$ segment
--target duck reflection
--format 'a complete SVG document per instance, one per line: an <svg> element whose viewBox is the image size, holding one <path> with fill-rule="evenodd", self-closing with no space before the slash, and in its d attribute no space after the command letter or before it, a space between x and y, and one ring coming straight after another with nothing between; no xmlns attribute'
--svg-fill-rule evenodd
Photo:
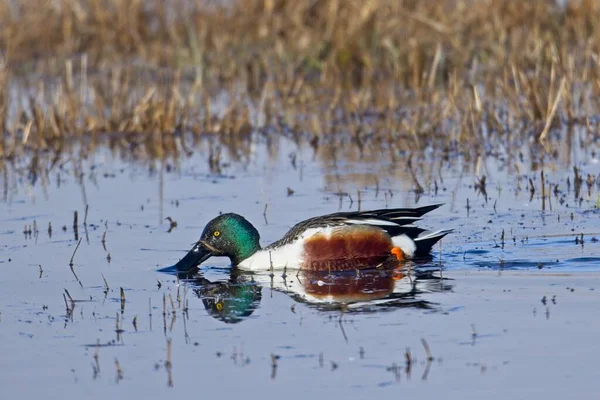
<svg viewBox="0 0 600 400"><path fill-rule="evenodd" d="M353 312L365 312L386 311L406 307L426 309L435 309L435 304L424 299L422 294L438 291L451 290L451 285L439 276L439 270L435 269L424 269L386 270L365 270L354 273L350 272L344 272L328 274L308 273L300 274L279 284L273 283L273 289L286 293L296 300L319 310L339 310Z"/></svg>
<svg viewBox="0 0 600 400"><path fill-rule="evenodd" d="M358 313L384 312L400 308L435 309L438 305L424 299L426 293L452 291L452 281L442 277L439 268L426 264L404 265L402 269L378 269L324 273L320 272L300 271L275 275L267 273L257 274L239 270L234 268L227 279L210 281L200 272L187 280L196 296L201 300L209 315L226 323L238 323L250 316L259 306L264 290L283 292L298 302L321 311L339 311Z"/></svg>
<svg viewBox="0 0 600 400"><path fill-rule="evenodd" d="M202 302L209 315L226 323L237 323L250 316L259 305L262 297L261 290L261 286L249 275L240 274L238 270L232 270L230 277L227 281L218 281L212 282L200 275L195 276L190 282L194 293Z"/></svg>

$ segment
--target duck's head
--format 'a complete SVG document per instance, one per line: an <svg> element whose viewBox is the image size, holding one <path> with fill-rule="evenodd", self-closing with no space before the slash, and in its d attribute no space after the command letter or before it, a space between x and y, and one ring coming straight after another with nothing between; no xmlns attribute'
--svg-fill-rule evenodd
<svg viewBox="0 0 600 400"><path fill-rule="evenodd" d="M180 272L185 272L197 266L212 256L224 256L229 257L233 265L236 265L243 260L249 257L261 248L259 242L260 237L258 232L253 225L240 215L232 213L220 215L209 222L204 229L199 240L194 245L187 255L175 265L176 270Z"/></svg>

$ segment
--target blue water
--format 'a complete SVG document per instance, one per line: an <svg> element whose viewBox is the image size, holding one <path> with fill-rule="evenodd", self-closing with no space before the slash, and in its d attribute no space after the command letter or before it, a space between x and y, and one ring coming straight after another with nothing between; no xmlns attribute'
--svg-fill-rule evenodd
<svg viewBox="0 0 600 400"><path fill-rule="evenodd" d="M519 191L514 175L493 158L485 159L485 171L499 171L487 177L487 201L473 187L477 170L462 161L423 163L416 176L427 191L417 196L412 176L402 162L389 160L375 151L362 157L341 148L334 159L330 150L316 152L280 138L270 149L258 141L251 152L240 157L225 154L220 175L209 172L207 144L201 144L192 157L172 162L171 172L160 172L160 163L122 162L107 150L100 150L83 163L83 186L67 164L61 171L50 171L45 187L11 176L0 220L0 318L1 388L13 396L44 397L49 392L66 399L96 396L247 396L303 398L312 393L359 399L381 392L382 396L458 397L468 384L471 396L484 395L492 386L502 396L517 393L567 395L575 384L580 393L595 393L593 370L597 327L593 322L600 289L600 213L595 207L599 187L584 188L581 203L567 190L566 181L573 173L569 166L548 172L548 181L559 185L561 193L543 208L539 192L531 200L523 179ZM297 222L316 215L345 210L413 206L444 202L445 206L427 215L419 224L430 229L456 229L435 248L430 262L406 265L401 271L370 271L318 276L294 272L251 274L230 268L228 259L212 258L193 278L177 278L170 269L196 241L206 222L221 212L240 212L259 229L263 245L275 241ZM590 156L579 159L583 174L600 174L600 165ZM565 365L585 365L567 377ZM116 359L125 378L117 382ZM73 227L73 211L78 210L77 234ZM166 216L178 222L170 233ZM421 338L432 348L430 362ZM522 167L521 174L539 175ZM85 199L89 207L85 226Z"/></svg>

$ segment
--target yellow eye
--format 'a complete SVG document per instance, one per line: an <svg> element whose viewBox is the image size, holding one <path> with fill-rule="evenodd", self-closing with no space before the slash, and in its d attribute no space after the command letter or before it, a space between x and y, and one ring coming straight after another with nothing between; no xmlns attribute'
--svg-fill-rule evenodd
<svg viewBox="0 0 600 400"><path fill-rule="evenodd" d="M220 311L223 309L223 304L219 302L220 303L216 303L216 308L219 312Z"/></svg>
<svg viewBox="0 0 600 400"><path fill-rule="evenodd" d="M220 235L220 231L214 231L213 235L216 237L219 237Z"/></svg>

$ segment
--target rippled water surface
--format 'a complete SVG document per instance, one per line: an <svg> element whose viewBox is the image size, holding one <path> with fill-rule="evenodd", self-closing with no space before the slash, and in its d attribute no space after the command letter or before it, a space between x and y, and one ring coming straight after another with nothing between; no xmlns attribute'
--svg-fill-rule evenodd
<svg viewBox="0 0 600 400"><path fill-rule="evenodd" d="M0 393L4 396L46 397L50 388L58 398L121 396L247 396L303 398L312 393L349 397L418 395L427 398L480 398L492 388L496 396L561 398L572 393L598 393L597 343L600 266L599 162L594 152L580 151L577 159L551 166L532 166L525 157L488 156L477 160L408 160L404 154L394 158L376 151L315 151L282 138L268 144L257 141L249 149L224 152L217 164L209 163L209 142L200 145L191 157L164 163L126 162L104 149L84 160L80 172L68 161L36 181L16 171L3 177L5 199L0 216L0 366ZM379 270L318 275L294 271L254 274L230 269L227 259L212 258L192 279L180 280L167 269L184 255L208 221L220 212L240 212L259 229L263 245L279 239L294 223L312 216L346 210L424 205L446 203L419 223L429 229L456 229L435 248L432 259L391 273ZM572 164L585 179L577 189ZM550 194L542 196L541 169ZM74 230L74 210L79 214Z"/></svg>

